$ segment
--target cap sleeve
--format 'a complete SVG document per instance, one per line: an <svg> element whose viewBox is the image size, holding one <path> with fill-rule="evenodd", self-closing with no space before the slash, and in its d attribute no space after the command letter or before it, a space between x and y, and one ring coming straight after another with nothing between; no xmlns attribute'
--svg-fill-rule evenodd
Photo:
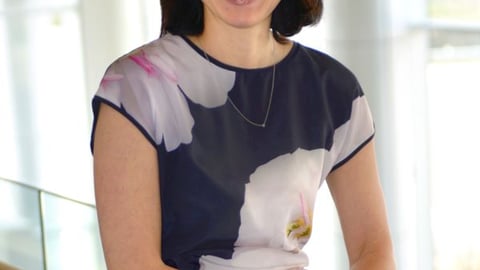
<svg viewBox="0 0 480 270"><path fill-rule="evenodd" d="M153 61L154 58L145 53L144 49L140 49L115 61L107 70L93 99L92 104L94 116L91 144L93 150L95 127L99 112L99 108L102 103L111 106L133 123L153 146L164 144L168 152L174 150L182 143L188 143L192 141L191 130L193 126L193 119L190 113L186 99L178 87L173 66L167 62Z"/></svg>
<svg viewBox="0 0 480 270"><path fill-rule="evenodd" d="M367 99L359 85L357 85L356 90L357 95L353 100L349 120L336 129L334 136L334 141L332 149L330 151L333 159L331 172L332 171L340 167L348 161L369 142L373 139L375 132L374 123Z"/></svg>

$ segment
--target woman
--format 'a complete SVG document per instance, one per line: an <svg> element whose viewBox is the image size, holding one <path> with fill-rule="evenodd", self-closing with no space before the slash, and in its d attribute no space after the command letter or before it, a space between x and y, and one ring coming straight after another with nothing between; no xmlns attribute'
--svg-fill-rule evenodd
<svg viewBox="0 0 480 270"><path fill-rule="evenodd" d="M338 210L345 238L351 269L394 269L391 243L382 194L376 170L373 139L374 129L367 103L355 77L343 66L328 56L286 39L304 27L319 21L323 4L316 0L162 0L162 34L160 38L120 58L108 68L93 102L95 117L93 140L96 197L101 234L108 269L207 269L304 269L309 263L301 249L309 238L312 227L312 214L316 191L326 178Z"/></svg>

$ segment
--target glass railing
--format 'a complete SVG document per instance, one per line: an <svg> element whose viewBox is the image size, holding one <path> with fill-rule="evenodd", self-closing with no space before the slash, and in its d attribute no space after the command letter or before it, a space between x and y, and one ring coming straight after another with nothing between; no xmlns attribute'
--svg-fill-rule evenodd
<svg viewBox="0 0 480 270"><path fill-rule="evenodd" d="M82 269L102 270L106 268L101 247L96 212L94 205L78 201L56 194L14 181L0 178L0 263L2 262L20 269L37 270L60 270L67 269L71 270Z"/></svg>

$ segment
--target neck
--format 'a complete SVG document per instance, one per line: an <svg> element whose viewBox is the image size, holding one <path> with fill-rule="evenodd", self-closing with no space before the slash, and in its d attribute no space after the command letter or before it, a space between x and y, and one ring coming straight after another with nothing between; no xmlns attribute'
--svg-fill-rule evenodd
<svg viewBox="0 0 480 270"><path fill-rule="evenodd" d="M201 35L191 38L200 48L213 57L229 65L245 68L256 68L269 66L274 64L276 60L272 53L272 46L278 45L274 39L268 26L262 25L252 28L248 28L220 27L216 24L210 24L207 20L205 23L205 30Z"/></svg>

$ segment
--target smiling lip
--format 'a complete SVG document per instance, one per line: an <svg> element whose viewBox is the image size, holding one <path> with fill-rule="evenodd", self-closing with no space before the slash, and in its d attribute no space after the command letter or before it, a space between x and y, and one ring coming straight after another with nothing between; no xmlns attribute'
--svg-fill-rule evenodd
<svg viewBox="0 0 480 270"><path fill-rule="evenodd" d="M252 0L228 0L228 2L230 2L232 4L240 6L244 5L248 5L251 1Z"/></svg>

